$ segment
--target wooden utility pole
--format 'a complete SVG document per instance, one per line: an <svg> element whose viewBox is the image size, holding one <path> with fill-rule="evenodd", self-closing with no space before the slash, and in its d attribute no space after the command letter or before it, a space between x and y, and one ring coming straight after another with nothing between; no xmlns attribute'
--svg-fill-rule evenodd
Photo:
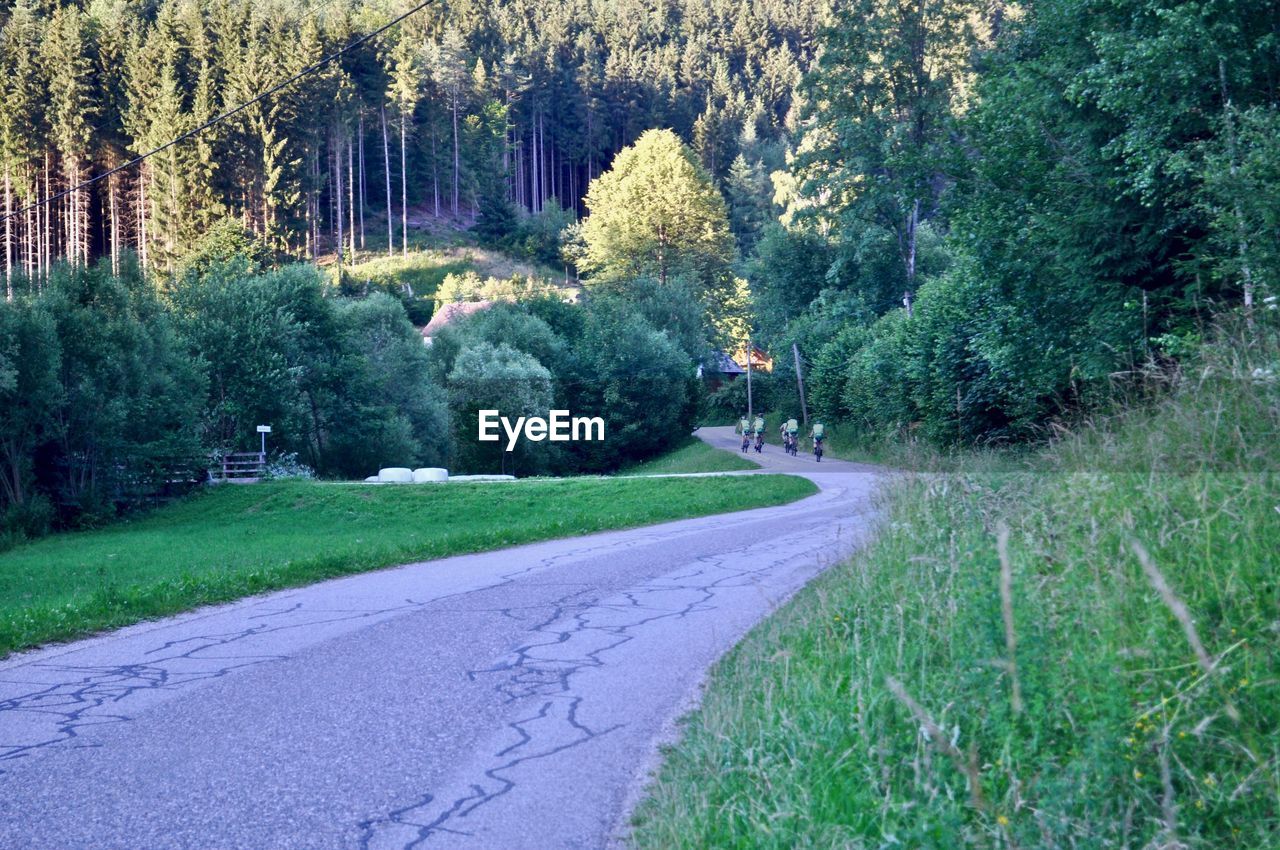
<svg viewBox="0 0 1280 850"><path fill-rule="evenodd" d="M808 424L807 406L802 375L800 359L798 351L798 345L793 342L793 354L800 401L802 408L803 425L807 428Z"/></svg>
<svg viewBox="0 0 1280 850"><path fill-rule="evenodd" d="M747 381L748 409L748 418L749 422L753 420L752 370L752 344L749 338L747 342L746 357L747 363L746 367Z"/></svg>

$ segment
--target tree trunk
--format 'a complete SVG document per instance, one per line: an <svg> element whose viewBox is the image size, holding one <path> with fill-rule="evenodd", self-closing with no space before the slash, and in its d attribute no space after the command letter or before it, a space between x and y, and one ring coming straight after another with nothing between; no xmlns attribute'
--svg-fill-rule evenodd
<svg viewBox="0 0 1280 850"><path fill-rule="evenodd" d="M401 177L402 199L402 254L407 257L408 253L407 232L407 155L406 150L407 124L408 116L404 113L402 104L401 117Z"/></svg>
<svg viewBox="0 0 1280 850"><path fill-rule="evenodd" d="M539 188L538 153L537 116L535 113L531 126L530 143L530 211L534 213L539 211L538 200L540 196Z"/></svg>
<svg viewBox="0 0 1280 850"><path fill-rule="evenodd" d="M460 176L459 169L460 164L459 147L458 118L458 102L455 96L452 109L453 141L453 214L456 219L459 215Z"/></svg>
<svg viewBox="0 0 1280 850"><path fill-rule="evenodd" d="M359 114L358 133L359 203L359 246L361 250L365 249L365 206L367 198L367 188L364 144L363 113Z"/></svg>
<svg viewBox="0 0 1280 850"><path fill-rule="evenodd" d="M1241 268L1243 304L1247 313L1252 310L1254 299L1254 287L1252 271L1249 257L1248 234L1245 219L1241 205L1237 197L1234 203L1234 213L1237 235L1237 247ZM1223 102L1223 112L1227 133L1229 164L1230 175L1234 178L1238 175L1239 168L1237 158L1236 133L1234 119L1234 111L1227 87L1225 71L1225 62L1220 57L1219 62L1220 85Z"/></svg>
<svg viewBox="0 0 1280 850"><path fill-rule="evenodd" d="M26 216L26 271L29 279L38 273L38 244L35 238L39 228L38 207L28 209ZM30 193L31 182L29 164L24 164L23 172L23 186L28 192L28 198L37 193Z"/></svg>
<svg viewBox="0 0 1280 850"><path fill-rule="evenodd" d="M353 140L348 135L347 144L347 180L348 202L348 245L351 264L357 262L356 256L355 194L354 161Z"/></svg>
<svg viewBox="0 0 1280 850"><path fill-rule="evenodd" d="M433 188L434 216L439 219L440 213L440 196L438 166L437 135L434 121L431 135L432 141L432 172Z"/></svg>
<svg viewBox="0 0 1280 850"><path fill-rule="evenodd" d="M384 155L384 166L386 181L386 208L388 243L387 251L389 257L394 255L392 191L389 152L389 145L384 104L380 109L380 114Z"/></svg>
<svg viewBox="0 0 1280 850"><path fill-rule="evenodd" d="M137 209L136 214L137 218L136 235L140 262L144 269L148 267L148 254L146 246L147 239L146 232L145 191L145 182L148 171L147 165L144 161L140 169L135 190Z"/></svg>
<svg viewBox="0 0 1280 850"><path fill-rule="evenodd" d="M343 266L344 234L343 230L344 222L343 197L342 154L340 141L335 138L332 143L334 163L336 210L336 246L337 280L338 286L341 287L343 279Z"/></svg>
<svg viewBox="0 0 1280 850"><path fill-rule="evenodd" d="M52 205L46 209L45 215L44 240L45 272L48 273L52 264L53 226L53 214ZM47 148L44 153L44 198L48 199L51 195L50 176L50 158Z"/></svg>
<svg viewBox="0 0 1280 850"><path fill-rule="evenodd" d="M109 212L110 220L110 250L112 274L119 276L119 216L117 191L118 193L118 176L114 174L108 177Z"/></svg>
<svg viewBox="0 0 1280 850"><path fill-rule="evenodd" d="M14 297L12 278L13 253L12 198L10 167L6 163L4 171L4 198L5 232L4 238L5 246L5 263L6 299L11 302Z"/></svg>
<svg viewBox="0 0 1280 850"><path fill-rule="evenodd" d="M913 203L912 209L907 222L907 237L908 241L906 263L907 293L908 297L914 293L914 281L916 274L917 242L917 235L919 219L919 211L920 203L917 198Z"/></svg>

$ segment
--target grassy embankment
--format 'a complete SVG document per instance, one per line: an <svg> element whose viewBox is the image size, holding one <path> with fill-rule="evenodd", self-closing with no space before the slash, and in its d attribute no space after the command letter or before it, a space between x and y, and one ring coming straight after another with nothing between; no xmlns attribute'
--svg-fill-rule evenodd
<svg viewBox="0 0 1280 850"><path fill-rule="evenodd" d="M344 274L349 282L356 285L366 281L379 288L402 290L407 286L413 297L428 297L435 293L447 275L473 271L482 278L496 278L504 280L517 276L554 283L563 279L563 274L552 269L514 259L500 252L478 246L460 237L448 239L415 233L416 238L410 252L387 256L384 251L369 250L359 253L358 262L344 266ZM327 258L321 263L332 272L335 268L332 258Z"/></svg>
<svg viewBox="0 0 1280 850"><path fill-rule="evenodd" d="M1280 846L1280 351L1275 332L1258 329L1248 343L1212 350L1161 402L1095 423L1022 462L1025 472L1009 472L1003 464L902 480L887 495L887 520L878 541L860 556L826 573L717 666L706 696L640 812L634 843L640 848L963 847L1263 848Z"/></svg>
<svg viewBox="0 0 1280 850"><path fill-rule="evenodd" d="M690 436L672 450L651 460L638 463L622 469L619 474L624 476L631 475L681 474L689 473L734 471L759 469L758 465L737 454L712 447L696 437Z"/></svg>
<svg viewBox="0 0 1280 850"><path fill-rule="evenodd" d="M398 564L554 538L789 502L815 492L811 482L787 476L755 476L748 478L534 480L502 484L378 486L292 481L270 482L246 487L224 486L134 520L96 531L56 535L0 553L0 656L19 649L265 591Z"/></svg>

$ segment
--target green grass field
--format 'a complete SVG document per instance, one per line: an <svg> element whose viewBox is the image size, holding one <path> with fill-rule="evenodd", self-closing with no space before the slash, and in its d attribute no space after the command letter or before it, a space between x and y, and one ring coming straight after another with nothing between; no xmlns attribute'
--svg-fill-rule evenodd
<svg viewBox="0 0 1280 850"><path fill-rule="evenodd" d="M385 486L284 481L241 487L226 485L132 521L95 531L60 534L0 553L0 656L24 648L250 594L403 563L536 541L788 502L814 493L811 482L787 476L754 476L749 479L575 479L486 484Z"/></svg>
<svg viewBox="0 0 1280 850"><path fill-rule="evenodd" d="M1213 353L1162 403L1097 422L1036 455L1017 459L1024 472L992 471L984 456L973 469L902 479L886 496L883 532L865 553L825 574L752 634L715 669L706 696L638 814L634 845L640 848L994 847L1259 848L1280 846L1280 449L1280 383L1267 377L1280 361L1280 346L1273 337Z"/></svg>
<svg viewBox="0 0 1280 850"><path fill-rule="evenodd" d="M736 454L712 447L696 437L690 436L674 449L656 458L624 468L619 475L642 475L732 471L758 469L758 465Z"/></svg>

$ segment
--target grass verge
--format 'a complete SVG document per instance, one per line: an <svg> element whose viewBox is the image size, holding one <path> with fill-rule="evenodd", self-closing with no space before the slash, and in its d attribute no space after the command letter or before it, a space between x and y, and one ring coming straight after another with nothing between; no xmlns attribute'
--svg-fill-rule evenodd
<svg viewBox="0 0 1280 850"><path fill-rule="evenodd" d="M395 487L284 481L244 487L224 486L129 522L96 531L58 535L14 548L0 555L0 654L269 590L404 563L537 541L789 502L815 492L810 481L786 476L754 476L747 478L523 481L518 483Z"/></svg>
<svg viewBox="0 0 1280 850"><path fill-rule="evenodd" d="M1021 462L1027 472L966 471L902 479L887 496L888 515L881 536L866 552L822 576L724 659L638 815L633 844L639 848L974 847L1261 848L1280 844L1280 446L1280 347L1274 330L1260 329L1212 352L1162 403L1105 420Z"/></svg>
<svg viewBox="0 0 1280 850"><path fill-rule="evenodd" d="M635 464L621 470L620 475L641 475L733 471L759 469L758 465L736 454L713 447L694 436L690 436L669 452L650 460Z"/></svg>

